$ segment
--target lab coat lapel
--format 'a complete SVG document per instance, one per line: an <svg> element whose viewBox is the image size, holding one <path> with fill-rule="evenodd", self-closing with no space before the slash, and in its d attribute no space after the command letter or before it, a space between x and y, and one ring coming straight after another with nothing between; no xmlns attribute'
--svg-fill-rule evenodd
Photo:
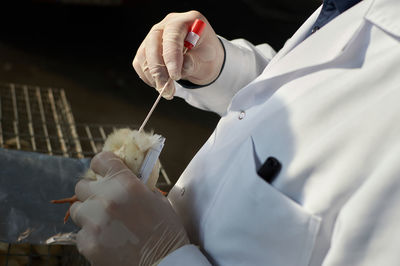
<svg viewBox="0 0 400 266"><path fill-rule="evenodd" d="M277 62L295 47L304 40L311 30L321 10L322 6L320 6L303 24L295 33L291 38L287 40L283 47L279 51L273 58L270 62L269 65L273 65L276 61Z"/></svg>
<svg viewBox="0 0 400 266"><path fill-rule="evenodd" d="M285 83L296 77L296 72L302 70L316 68L332 61L340 56L361 27L365 21L364 17L372 0L364 0L335 19L326 25L316 33L303 40L310 30L318 15L317 11L312 15L287 43L265 69L263 73L251 83L237 93L233 99L229 109L235 111L240 110L244 110L259 103L263 102L274 94L276 90ZM332 36L335 36L335 42L332 42Z"/></svg>
<svg viewBox="0 0 400 266"><path fill-rule="evenodd" d="M317 32L313 34L303 41L301 41L300 37L304 37L303 35L299 36L300 43L280 58L272 65L266 67L263 78L269 78L291 72L308 67L320 65L333 60L342 54L348 44L357 33L364 21L364 17L371 1L365 0L351 8L333 20L322 28ZM332 42L332 36L335 36L334 42Z"/></svg>
<svg viewBox="0 0 400 266"><path fill-rule="evenodd" d="M369 21L385 31L398 38L400 37L400 17L398 11L400 7L400 1L396 0L377 0L372 3L371 7L365 17Z"/></svg>

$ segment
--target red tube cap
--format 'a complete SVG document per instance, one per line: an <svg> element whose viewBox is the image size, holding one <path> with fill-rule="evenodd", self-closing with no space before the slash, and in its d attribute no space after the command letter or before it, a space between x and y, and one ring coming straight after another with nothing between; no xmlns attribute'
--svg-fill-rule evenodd
<svg viewBox="0 0 400 266"><path fill-rule="evenodd" d="M206 23L199 19L196 19L192 25L189 31L194 33L200 36L206 25Z"/></svg>

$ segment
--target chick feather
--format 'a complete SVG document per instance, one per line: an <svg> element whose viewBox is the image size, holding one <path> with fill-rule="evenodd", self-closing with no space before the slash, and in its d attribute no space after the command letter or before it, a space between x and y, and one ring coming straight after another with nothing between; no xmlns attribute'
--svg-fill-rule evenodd
<svg viewBox="0 0 400 266"><path fill-rule="evenodd" d="M149 149L155 145L162 136L151 133L147 133L143 131L133 130L127 128L123 128L115 131L107 137L102 150L105 151L110 151L117 155L137 177L139 176L139 172L144 159ZM158 159L155 165L146 184L150 189L154 189L156 183L158 179L160 167L160 163ZM103 177L95 174L90 168L84 175L84 179L95 180Z"/></svg>
<svg viewBox="0 0 400 266"><path fill-rule="evenodd" d="M140 173L139 172L148 151L160 140L161 136L151 132L147 133L143 131L133 130L127 128L123 128L115 131L107 137L102 150L105 151L110 151L117 155L135 175L139 177ZM156 185L159 175L161 165L158 159L155 164L146 183L147 187L152 190L156 190ZM84 174L83 178L88 180L95 181L104 178L90 169ZM51 203L68 203L72 204L73 202L77 201L77 197L74 195L73 197L57 200L52 200ZM68 220L69 214L69 209L64 218L64 223Z"/></svg>

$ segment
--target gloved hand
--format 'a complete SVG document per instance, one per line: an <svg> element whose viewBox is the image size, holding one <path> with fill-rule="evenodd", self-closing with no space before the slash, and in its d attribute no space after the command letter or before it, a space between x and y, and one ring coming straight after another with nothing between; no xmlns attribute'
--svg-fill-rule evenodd
<svg viewBox="0 0 400 266"><path fill-rule="evenodd" d="M169 253L189 242L185 229L166 198L157 191L151 191L131 172L117 156L110 152L102 152L93 158L91 167L94 172L104 177L98 181L81 180L76 186L75 191L77 196L80 201L75 203L71 206L71 218L81 229L77 235L77 248L93 265L152 265Z"/></svg>
<svg viewBox="0 0 400 266"><path fill-rule="evenodd" d="M133 61L133 66L140 78L149 85L160 91L167 81L169 77L174 80L185 79L195 84L204 85L214 81L219 75L224 59L224 52L223 47L213 29L203 15L196 11L191 11L184 13L170 13L160 22L152 27L150 31L140 46ZM197 18L203 20L207 24L196 46L183 57L184 40L191 25ZM162 96L168 99L172 99L175 92L175 87L173 82L169 82Z"/></svg>

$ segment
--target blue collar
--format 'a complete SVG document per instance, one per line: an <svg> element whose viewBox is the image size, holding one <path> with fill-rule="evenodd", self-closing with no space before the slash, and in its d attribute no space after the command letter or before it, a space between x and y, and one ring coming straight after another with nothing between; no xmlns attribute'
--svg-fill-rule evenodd
<svg viewBox="0 0 400 266"><path fill-rule="evenodd" d="M361 0L324 0L323 5L321 11L308 36L307 37L321 28L333 19L339 15L359 2L361 2Z"/></svg>
<svg viewBox="0 0 400 266"><path fill-rule="evenodd" d="M334 4L337 10L341 13L342 13L356 4L362 0L331 0ZM324 0L324 5L325 3L325 1L330 1L328 0Z"/></svg>

